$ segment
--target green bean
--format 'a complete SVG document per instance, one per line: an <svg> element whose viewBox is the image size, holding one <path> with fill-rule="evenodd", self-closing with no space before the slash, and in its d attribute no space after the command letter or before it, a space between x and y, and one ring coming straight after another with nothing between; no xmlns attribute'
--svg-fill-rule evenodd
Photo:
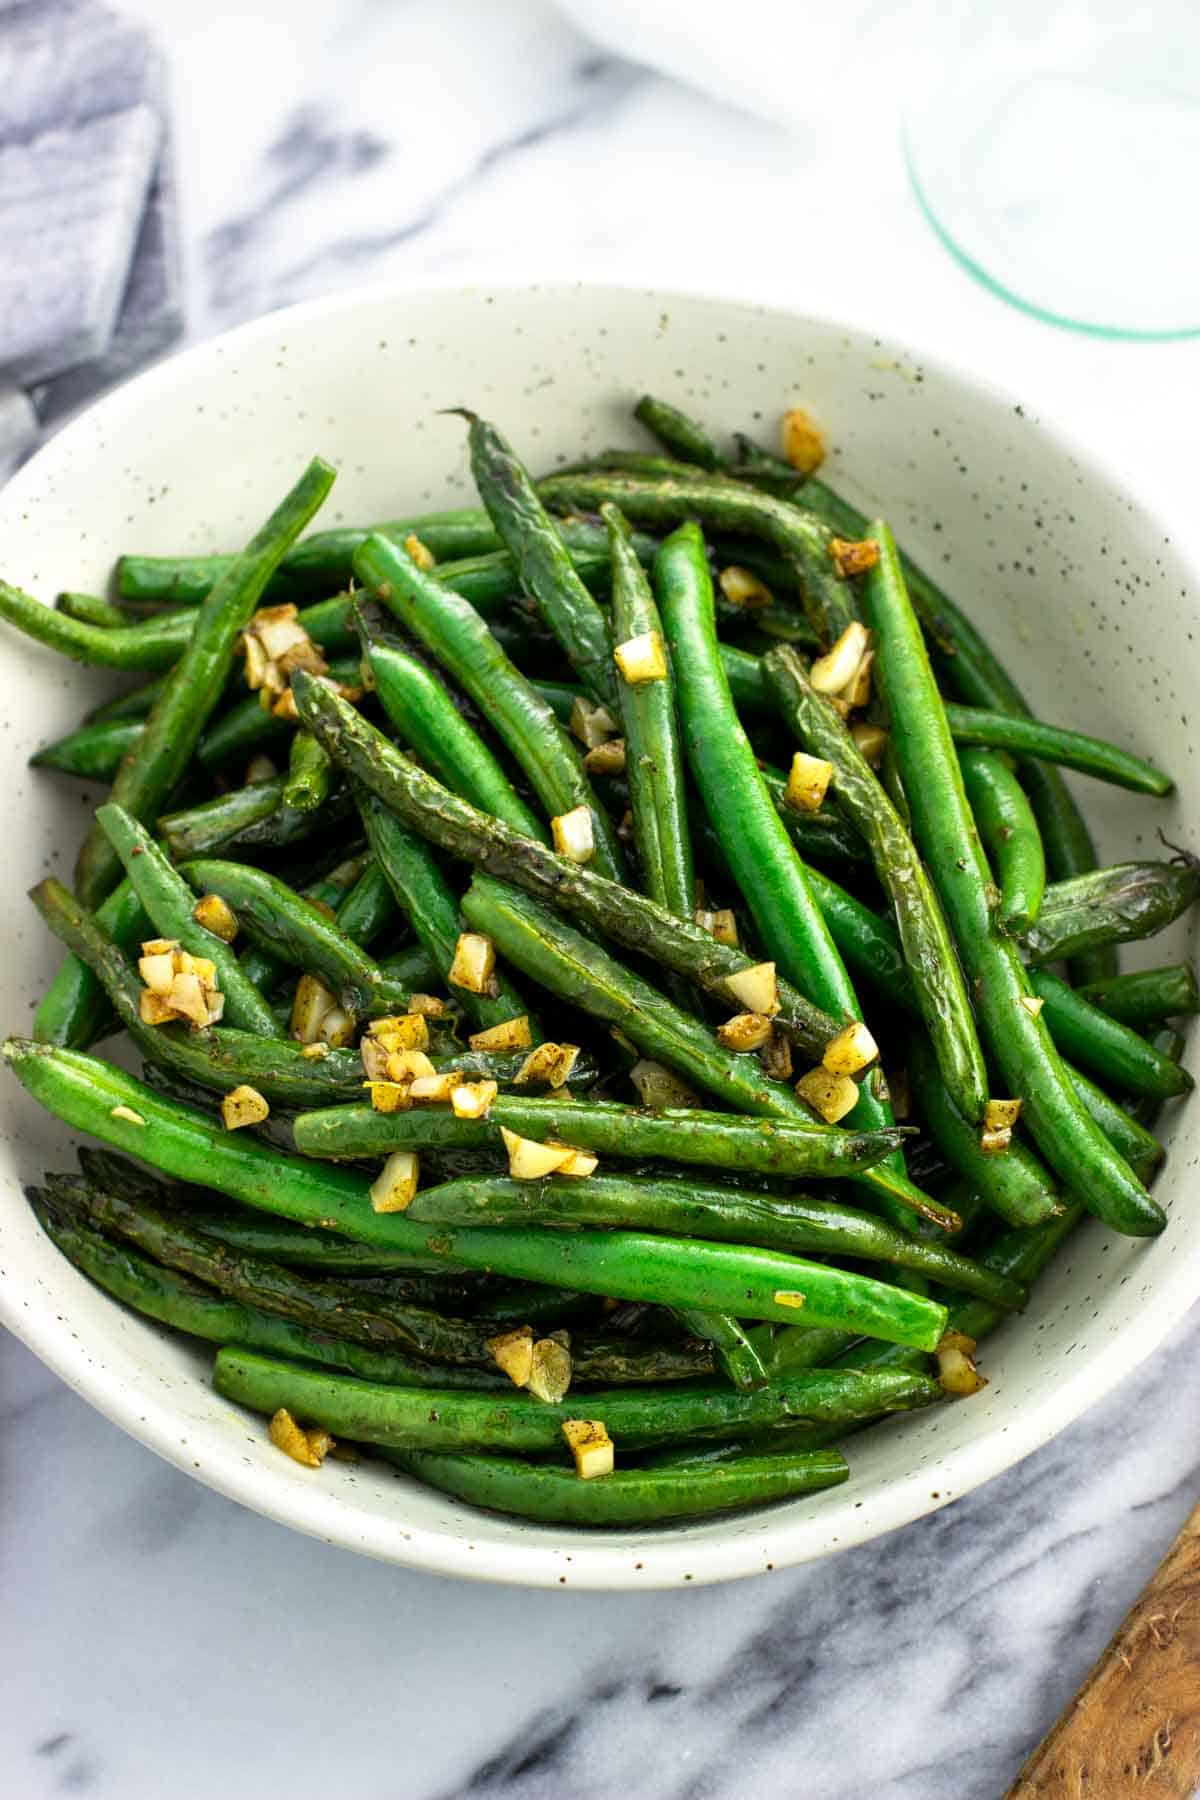
<svg viewBox="0 0 1200 1800"><path fill-rule="evenodd" d="M1200 1012L1200 991L1191 965L1179 964L1139 971L1082 987L1077 993L1116 1020L1135 1028L1155 1026L1170 1018Z"/></svg>
<svg viewBox="0 0 1200 1800"><path fill-rule="evenodd" d="M805 1293L806 1318L933 1347L940 1338L946 1309L921 1296L776 1253L739 1246L685 1243L643 1233L581 1229L569 1232L423 1226L400 1215L372 1211L361 1177L328 1165L317 1166L221 1131L195 1110L166 1101L115 1067L75 1052L10 1038L3 1052L13 1072L30 1093L65 1123L182 1180L194 1179L264 1211L387 1248L433 1252L461 1265L617 1297L794 1322L796 1292Z"/></svg>
<svg viewBox="0 0 1200 1800"><path fill-rule="evenodd" d="M803 860L814 858L820 861L866 863L869 859L869 851L863 839L845 817L828 810L820 810L810 813L799 810L787 798L787 775L767 764L760 764L760 773L764 785L792 843Z"/></svg>
<svg viewBox="0 0 1200 1800"><path fill-rule="evenodd" d="M36 1040L83 1050L102 1036L113 1015L103 984L85 959L71 951L60 965L34 1015L33 1035ZM153 928L132 885L127 879L120 882L96 912L96 923L121 953L130 953L153 934Z"/></svg>
<svg viewBox="0 0 1200 1800"><path fill-rule="evenodd" d="M515 562L522 587L533 596L542 619L560 643L578 679L597 702L614 706L617 702L617 679L612 657L612 642L604 616L577 574L559 532L546 511L527 472L497 428L465 409L472 474L495 528Z"/></svg>
<svg viewBox="0 0 1200 1800"><path fill-rule="evenodd" d="M320 833L327 842L352 811L350 795L337 788L325 806L308 814L283 805L284 777L272 777L214 797L209 801L158 818L158 827L172 860L180 861L220 850L227 858L243 852L288 848Z"/></svg>
<svg viewBox="0 0 1200 1800"><path fill-rule="evenodd" d="M178 1270L238 1301L289 1318L304 1327L378 1348L395 1348L433 1360L486 1368L491 1365L486 1328L426 1308L398 1304L379 1295L353 1295L344 1282L332 1283L235 1250L211 1237L180 1211L163 1212L141 1195L131 1200L115 1186L107 1188L83 1176L54 1178L53 1198L81 1214L93 1227L122 1238L158 1262Z"/></svg>
<svg viewBox="0 0 1200 1800"><path fill-rule="evenodd" d="M34 753L29 760L30 767L49 768L90 781L110 782L122 758L141 735L142 725L140 720L116 720L111 722L86 725Z"/></svg>
<svg viewBox="0 0 1200 1800"><path fill-rule="evenodd" d="M336 475L331 466L316 459L202 604L192 634L147 721L141 740L118 770L112 788L112 800L140 822L152 820L190 762L195 747L232 667L237 641L253 613L265 585L288 548L326 497ZM84 902L99 902L118 879L119 858L101 829L92 826L77 863L77 885Z"/></svg>
<svg viewBox="0 0 1200 1800"><path fill-rule="evenodd" d="M1085 1193L1089 1208L1112 1227L1133 1235L1150 1235L1164 1228L1165 1216L1081 1106L1043 1022L1022 1003L1032 993L1015 945L992 931L988 900L989 872L979 845L940 698L889 530L881 521L871 531L880 548L880 560L865 578L864 597L869 620L877 635L880 682L896 742L897 758L912 812L915 840L927 859L975 993L985 1039L1014 1095L1024 1099L1024 1116L1035 1142L1060 1177Z"/></svg>
<svg viewBox="0 0 1200 1800"><path fill-rule="evenodd" d="M225 1012L231 1026L266 1036L275 1036L275 1020L268 1003L243 973L233 948L194 920L195 899L182 875L173 867L144 828L121 806L111 802L97 810L96 821L114 850L156 930L163 938L176 939L190 954L207 958L215 965L218 986L225 999Z"/></svg>
<svg viewBox="0 0 1200 1800"><path fill-rule="evenodd" d="M366 1106L340 1107L327 1113L308 1113L294 1120L295 1145L303 1154L323 1158L382 1157L397 1149L499 1147L501 1127L533 1139L559 1138L575 1147L623 1157L655 1158L783 1177L834 1177L864 1170L903 1140L900 1131L862 1133L827 1127L811 1118L766 1121L689 1108L644 1109L610 1102L577 1102L507 1093L496 1098L486 1119L460 1119L450 1112L424 1108L383 1115Z"/></svg>
<svg viewBox="0 0 1200 1800"><path fill-rule="evenodd" d="M363 1076L361 1061L355 1051L330 1051L320 1058L305 1058L301 1046L289 1040L223 1027L194 1031L181 1025L149 1026L142 1022L139 1009L140 982L122 953L102 929L101 912L91 916L59 882L49 877L31 891L32 900L49 926L93 974L124 1027L149 1061L167 1067L202 1087L226 1093L245 1083L254 1087L270 1101L304 1107L360 1096Z"/></svg>
<svg viewBox="0 0 1200 1800"><path fill-rule="evenodd" d="M85 724L99 724L123 719L136 718L143 719L148 714L162 690L166 677L159 677L127 690L89 710L84 719Z"/></svg>
<svg viewBox="0 0 1200 1800"><path fill-rule="evenodd" d="M399 909L385 874L373 857L368 857L355 883L346 890L336 909L336 922L339 930L357 944L367 947L399 917ZM422 984L418 981L400 983L412 991Z"/></svg>
<svg viewBox="0 0 1200 1800"><path fill-rule="evenodd" d="M441 980L448 981L461 928L459 905L427 844L385 808L375 794L363 789L359 796L359 808L374 856L388 881L399 904L410 920L416 935L436 964ZM476 1026L485 1029L524 1015L536 1040L538 1034L531 1009L502 972L496 972L491 993L479 994L456 987L454 996Z"/></svg>
<svg viewBox="0 0 1200 1800"><path fill-rule="evenodd" d="M343 1006L358 1016L377 1016L405 1009L409 995L384 976L378 966L317 907L303 899L277 877L251 865L212 859L200 859L180 864L180 876L197 894L216 893L231 907L243 928L287 964L317 975L339 997Z"/></svg>
<svg viewBox="0 0 1200 1800"><path fill-rule="evenodd" d="M509 1389L511 1382L482 1368L443 1363L430 1364L397 1350L371 1347L309 1327L205 1286L186 1275L146 1258L36 1200L33 1210L49 1236L74 1265L109 1294L152 1319L218 1344L232 1344L293 1360L315 1363L374 1381L410 1387Z"/></svg>
<svg viewBox="0 0 1200 1800"><path fill-rule="evenodd" d="M414 943L382 957L379 965L384 974L411 993L428 993L438 985L440 979L437 965L423 944Z"/></svg>
<svg viewBox="0 0 1200 1800"><path fill-rule="evenodd" d="M1171 1059L1161 1054L1139 1034L1091 1004L1087 998L1047 971L1038 970L1030 977L1035 994L1043 1001L1044 1017L1059 1051L1115 1091L1164 1099L1187 1093L1193 1086L1192 1078Z"/></svg>
<svg viewBox="0 0 1200 1800"><path fill-rule="evenodd" d="M322 747L307 732L297 731L292 736L289 755L289 768L283 791L283 805L304 812L311 812L323 805L331 792L333 777L330 761Z"/></svg>
<svg viewBox="0 0 1200 1800"><path fill-rule="evenodd" d="M164 671L177 663L192 634L195 620L167 615L120 626L88 624L44 605L30 595L6 583L0 581L0 617L30 637L72 660L122 670Z"/></svg>
<svg viewBox="0 0 1200 1800"><path fill-rule="evenodd" d="M1144 760L1104 741L1069 729L1047 725L1032 718L948 702L945 710L956 743L977 745L1070 768L1135 792L1162 798L1173 792L1174 780Z"/></svg>
<svg viewBox="0 0 1200 1800"><path fill-rule="evenodd" d="M713 441L699 425L674 406L646 393L640 397L633 410L633 416L664 445L670 455L712 473L724 472L723 461Z"/></svg>
<svg viewBox="0 0 1200 1800"><path fill-rule="evenodd" d="M616 504L630 521L657 527L696 519L706 528L741 533L768 541L795 575L803 597L806 614L820 644L829 646L857 614L853 588L836 574L828 549L830 535L825 527L791 505L718 475L687 473L660 478L600 473L554 475L537 486L543 502L553 507L595 507L606 501Z"/></svg>
<svg viewBox="0 0 1200 1800"><path fill-rule="evenodd" d="M1048 887L1038 919L1023 941L1031 963L1039 965L1067 958L1077 961L1081 953L1106 945L1135 941L1163 930L1200 898L1200 865L1189 859L1179 863L1131 862L1093 870Z"/></svg>
<svg viewBox="0 0 1200 1800"><path fill-rule="evenodd" d="M705 1186L700 1180L643 1182L595 1173L585 1181L562 1177L527 1183L489 1175L444 1183L418 1192L409 1209L410 1219L462 1225L572 1224L609 1225L771 1249L871 1260L921 1272L938 1282L987 1297L1015 1309L1024 1302L1023 1290L980 1272L976 1264L941 1244L917 1242L880 1220L854 1208L815 1196L769 1196L725 1186Z"/></svg>
<svg viewBox="0 0 1200 1800"><path fill-rule="evenodd" d="M959 760L965 794L975 820L981 844L997 876L999 886L998 921L1000 929L1014 936L1026 934L1037 919L1046 885L1045 856L1037 822L1027 796L1003 758L987 749L962 750Z"/></svg>
<svg viewBox="0 0 1200 1800"><path fill-rule="evenodd" d="M62 591L55 597L54 608L68 617L86 623L109 628L121 628L131 623L129 615L107 600L87 593L72 591Z"/></svg>
<svg viewBox="0 0 1200 1800"><path fill-rule="evenodd" d="M398 752L353 709L326 688L298 673L294 688L305 725L321 739L332 756L365 785L404 823L451 855L485 867L576 914L601 931L728 1000L724 984L728 976L753 965L753 958L718 942L700 927L677 919L648 899L523 837L454 796ZM819 1056L838 1024L786 983L780 982L775 1024L811 1053Z"/></svg>
<svg viewBox="0 0 1200 1800"><path fill-rule="evenodd" d="M1066 1064L1076 1095L1092 1122L1144 1183L1149 1183L1165 1155L1164 1147L1131 1113L1117 1103L1078 1069Z"/></svg>
<svg viewBox="0 0 1200 1800"><path fill-rule="evenodd" d="M294 731L294 724L264 709L257 693L250 693L230 707L208 728L197 746L196 759L204 769L216 769L235 760L246 760L272 744L287 741ZM329 676L344 685L355 685L359 672L357 660L343 659L330 664Z"/></svg>
<svg viewBox="0 0 1200 1800"><path fill-rule="evenodd" d="M423 641L485 715L529 779L539 800L553 816L586 804L592 813L596 868L609 876L618 876L624 863L610 824L592 790L577 750L546 704L505 655L484 622L465 601L419 570L404 552L384 539L371 537L355 557L356 571L366 587L392 610L407 629Z"/></svg>
<svg viewBox="0 0 1200 1800"><path fill-rule="evenodd" d="M987 1097L987 1075L956 950L941 906L927 872L900 817L832 704L810 685L803 663L790 648L782 647L768 654L764 665L771 690L786 724L797 734L805 749L833 764L833 796L868 845L878 877L888 895L916 1003L931 1040L942 1078L957 1110L970 1120L981 1120Z"/></svg>
<svg viewBox="0 0 1200 1800"><path fill-rule="evenodd" d="M415 1249L397 1251L344 1238L329 1230L317 1229L239 1207L205 1211L196 1218L208 1235L241 1252L324 1274L352 1277L417 1273L435 1276L453 1272L456 1266L443 1257Z"/></svg>
<svg viewBox="0 0 1200 1800"><path fill-rule="evenodd" d="M765 1386L768 1379L767 1369L759 1352L745 1328L731 1314L710 1312L692 1308L674 1308L672 1313L678 1323L693 1337L709 1346L715 1362L734 1389L742 1391L751 1391Z"/></svg>
<svg viewBox="0 0 1200 1800"><path fill-rule="evenodd" d="M475 1506L551 1524L606 1526L639 1526L768 1504L839 1484L848 1477L848 1468L837 1450L826 1450L748 1457L736 1463L695 1471L616 1470L601 1480L580 1481L573 1471L497 1456L442 1455L415 1451L391 1454L402 1469L430 1486Z"/></svg>
<svg viewBox="0 0 1200 1800"><path fill-rule="evenodd" d="M809 887L804 869L767 792L751 747L738 720L716 649L711 586L699 527L687 523L666 540L655 561L654 575L668 640L689 763L706 810L730 868L741 880L743 893L765 947L787 978L838 1020L862 1017L855 993ZM850 1118L862 1129L891 1123L888 1108L864 1085ZM897 1173L903 1170L902 1157L894 1152Z"/></svg>
<svg viewBox="0 0 1200 1800"><path fill-rule="evenodd" d="M820 1125L788 1086L767 1077L749 1058L726 1051L698 1021L677 1009L667 998L537 903L489 877L477 874L463 901L464 914L473 925L492 936L498 948L522 970L554 992L620 1030L648 1056L660 1060L740 1110L761 1117L807 1121L811 1129ZM923 1213L930 1209L929 1200L888 1159L857 1177L883 1203Z"/></svg>
<svg viewBox="0 0 1200 1800"><path fill-rule="evenodd" d="M1001 1154L986 1154L980 1147L978 1126L968 1122L954 1107L928 1045L916 1033L907 1041L907 1067L915 1105L933 1140L947 1160L981 1194L990 1208L1011 1225L1022 1227L1034 1226L1061 1211L1061 1199L1052 1177L1034 1154L1017 1141Z"/></svg>
<svg viewBox="0 0 1200 1800"><path fill-rule="evenodd" d="M549 841L545 826L519 796L489 748L459 712L444 686L435 675L399 646L375 640L368 644L368 655L379 699L391 723L443 785L462 795L480 809L506 821L524 835Z"/></svg>
<svg viewBox="0 0 1200 1800"><path fill-rule="evenodd" d="M578 1400L547 1404L515 1389L505 1400L456 1392L435 1395L380 1386L227 1348L217 1354L213 1379L217 1393L257 1411L269 1414L282 1407L351 1440L400 1449L498 1449L504 1451L563 1451L562 1423L579 1416ZM941 1392L929 1378L893 1369L852 1375L806 1371L749 1394L721 1386L697 1386L685 1389L596 1392L587 1397L588 1416L603 1419L615 1444L634 1448L681 1439L719 1437L744 1427L772 1428L803 1420L846 1423L874 1412L911 1410L933 1402Z"/></svg>

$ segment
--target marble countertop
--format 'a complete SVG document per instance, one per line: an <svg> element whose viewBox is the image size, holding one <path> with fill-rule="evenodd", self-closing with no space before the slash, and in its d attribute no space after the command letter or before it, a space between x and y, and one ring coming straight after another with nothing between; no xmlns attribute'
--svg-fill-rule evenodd
<svg viewBox="0 0 1200 1800"><path fill-rule="evenodd" d="M904 1531L822 1564L724 1587L635 1596L544 1593L458 1584L371 1563L296 1536L211 1494L118 1433L9 1339L0 1344L0 1416L6 1451L0 1534L9 1654L0 1695L0 1786L17 1800L77 1792L109 1800L200 1800L338 1792L387 1800L502 1794L509 1800L773 1800L995 1800L1098 1653L1200 1493L1200 1323L1193 1322L1103 1404L1005 1477ZM951 263L922 222L906 186L891 119L861 119L837 140L805 130L802 90L794 133L757 121L595 50L543 0L353 0L245 8L233 0L144 0L171 57L192 335L204 335L275 305L360 281L553 275L712 286L889 324L978 367L1123 458L1137 487L1184 514L1194 465L1188 445L1200 345L1122 346L1055 332L996 302Z"/></svg>

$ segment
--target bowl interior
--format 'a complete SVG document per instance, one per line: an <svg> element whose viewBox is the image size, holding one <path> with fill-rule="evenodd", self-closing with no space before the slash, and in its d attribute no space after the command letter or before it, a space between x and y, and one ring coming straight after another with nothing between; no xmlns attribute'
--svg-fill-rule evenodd
<svg viewBox="0 0 1200 1800"><path fill-rule="evenodd" d="M830 477L864 506L884 511L909 547L979 621L1041 715L1116 738L1175 772L1178 795L1159 803L1081 781L1076 788L1108 858L1161 854L1156 829L1179 842L1198 799L1191 697L1200 675L1195 581L1153 520L1018 405L878 338L826 322L714 300L611 290L526 289L367 292L278 314L176 358L111 396L54 439L0 496L4 575L50 601L59 588L103 590L118 553L227 549L245 539L314 451L339 464L340 478L320 524L347 523L472 500L460 421L437 410L464 402L497 419L537 469L637 437L628 409L643 390L673 398L723 432L744 428L769 443L782 408L802 403L830 428ZM64 1161L66 1135L10 1080L0 1084L0 1302L6 1322L76 1389L135 1436L215 1488L301 1529L384 1558L479 1578L617 1588L720 1579L787 1564L870 1538L953 1498L1042 1442L1140 1360L1187 1307L1200 1275L1200 1219L1181 1204L1200 1133L1200 1112L1179 1107L1163 1126L1172 1155L1156 1189L1172 1220L1159 1241L1136 1244L1086 1225L1039 1287L1032 1309L988 1344L989 1388L971 1403L897 1421L851 1441L849 1486L742 1517L646 1532L585 1534L481 1515L369 1464L305 1472L270 1448L260 1424L213 1397L207 1382L209 1355L126 1313L74 1273L32 1223L19 1184ZM9 957L0 970L0 1019L22 1031L57 957L23 894L49 869L67 876L92 795L24 765L33 748L68 729L115 681L72 666L5 631L0 637L7 772L0 797ZM1164 961L1188 948L1181 929L1129 961Z"/></svg>

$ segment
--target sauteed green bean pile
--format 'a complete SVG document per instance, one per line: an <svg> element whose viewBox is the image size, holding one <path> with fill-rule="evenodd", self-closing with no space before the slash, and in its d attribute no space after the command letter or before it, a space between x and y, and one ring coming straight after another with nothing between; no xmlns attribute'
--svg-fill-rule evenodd
<svg viewBox="0 0 1200 1800"><path fill-rule="evenodd" d="M216 1391L265 1418L272 1443L316 1475L327 1457L377 1456L461 1501L550 1523L625 1528L793 1498L846 1480L845 1441L886 1415L969 1398L987 1384L980 1340L1013 1314L1037 1315L1036 1280L1086 1212L1111 1231L1149 1238L1167 1223L1149 1188L1163 1155L1154 1115L1190 1091L1177 1026L1200 1002L1190 967L1120 973L1117 947L1164 929L1197 901L1200 871L1188 854L1101 867L1063 768L1156 800L1172 780L1132 751L1035 718L978 630L892 537L823 482L813 421L788 413L779 457L739 436L728 451L668 403L646 397L634 412L657 446L602 455L537 481L493 424L463 413L480 507L308 533L336 477L315 459L241 553L121 558L110 597L63 593L52 606L0 582L0 616L62 655L142 677L32 758L34 766L103 786L69 887L49 877L30 896L66 953L26 1036L4 1045L9 1069L46 1109L97 1144L28 1191L36 1217L66 1259L117 1302L213 1347Z"/></svg>

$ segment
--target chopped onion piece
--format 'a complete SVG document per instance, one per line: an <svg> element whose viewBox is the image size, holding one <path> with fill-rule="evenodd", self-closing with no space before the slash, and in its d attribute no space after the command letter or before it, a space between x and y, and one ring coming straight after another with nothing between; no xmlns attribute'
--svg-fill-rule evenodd
<svg viewBox="0 0 1200 1800"><path fill-rule="evenodd" d="M943 1336L936 1349L938 1383L946 1393L959 1397L974 1395L987 1385L986 1377L981 1376L973 1360L977 1346L975 1340L960 1331L950 1329Z"/></svg>
<svg viewBox="0 0 1200 1800"><path fill-rule="evenodd" d="M591 1479L611 1474L614 1467L614 1446L603 1421L577 1419L563 1422L562 1431L574 1458L577 1474L582 1479Z"/></svg>
<svg viewBox="0 0 1200 1800"><path fill-rule="evenodd" d="M390 1213L406 1210L417 1192L419 1163L417 1154L411 1151L397 1151L389 1155L379 1175L370 1187L369 1194L373 1210L378 1213Z"/></svg>
<svg viewBox="0 0 1200 1800"><path fill-rule="evenodd" d="M624 773L627 765L626 746L624 738L613 738L587 751L584 757L584 766L590 774L605 776L617 776Z"/></svg>
<svg viewBox="0 0 1200 1800"><path fill-rule="evenodd" d="M530 1375L527 1385L528 1391L538 1399L549 1404L559 1404L569 1390L572 1373L572 1358L566 1346L551 1336L534 1341Z"/></svg>
<svg viewBox="0 0 1200 1800"><path fill-rule="evenodd" d="M505 1051L530 1048L532 1040L528 1015L520 1015L487 1029L471 1034L468 1040L470 1048L477 1051Z"/></svg>
<svg viewBox="0 0 1200 1800"><path fill-rule="evenodd" d="M335 1448L334 1438L323 1428L302 1429L288 1410L279 1408L270 1419L268 1433L271 1442L293 1460L308 1468L319 1468L326 1455Z"/></svg>
<svg viewBox="0 0 1200 1800"><path fill-rule="evenodd" d="M427 572L436 566L436 558L432 552L419 538L416 533L409 533L403 542L403 549L420 570Z"/></svg>
<svg viewBox="0 0 1200 1800"><path fill-rule="evenodd" d="M569 1147L541 1144L502 1127L501 1136L508 1155L510 1177L515 1180L540 1180L560 1169L573 1153Z"/></svg>
<svg viewBox="0 0 1200 1800"><path fill-rule="evenodd" d="M878 766L886 748L888 736L887 731L881 726L861 721L850 728L852 738L866 762L873 768Z"/></svg>
<svg viewBox="0 0 1200 1800"><path fill-rule="evenodd" d="M486 1348L502 1372L507 1375L517 1388L527 1387L532 1370L534 1337L531 1325L524 1325L486 1340Z"/></svg>
<svg viewBox="0 0 1200 1800"><path fill-rule="evenodd" d="M767 1016L751 1012L741 1012L719 1026L716 1033L718 1040L724 1047L740 1053L761 1049L773 1035L773 1028Z"/></svg>
<svg viewBox="0 0 1200 1800"><path fill-rule="evenodd" d="M614 657L623 680L630 686L665 679L668 671L664 643L660 632L650 631L625 641L614 650Z"/></svg>
<svg viewBox="0 0 1200 1800"><path fill-rule="evenodd" d="M490 994L494 992L495 949L491 939L483 934L466 932L458 937L452 962L447 978L450 983L473 993Z"/></svg>
<svg viewBox="0 0 1200 1800"><path fill-rule="evenodd" d="M868 1028L860 1021L851 1021L826 1044L822 1058L822 1064L826 1070L839 1075L854 1075L875 1061L879 1054L878 1047Z"/></svg>
<svg viewBox="0 0 1200 1800"><path fill-rule="evenodd" d="M836 1123L853 1109L858 1099L858 1087L849 1076L835 1073L823 1067L818 1067L811 1070L796 1083L795 1092L805 1101L829 1124Z"/></svg>
<svg viewBox="0 0 1200 1800"><path fill-rule="evenodd" d="M803 475L811 474L820 466L825 456L825 443L824 434L811 415L801 408L792 408L784 414L781 423L781 446L785 459Z"/></svg>
<svg viewBox="0 0 1200 1800"><path fill-rule="evenodd" d="M557 1088L565 1085L579 1056L579 1047L574 1045L546 1042L533 1049L515 1076L514 1086L536 1081L545 1083L548 1087Z"/></svg>
<svg viewBox="0 0 1200 1800"><path fill-rule="evenodd" d="M696 1107L699 1103L696 1093L672 1071L661 1064L649 1059L640 1059L630 1070L630 1079L644 1107L657 1110L676 1107Z"/></svg>
<svg viewBox="0 0 1200 1800"><path fill-rule="evenodd" d="M464 1118L477 1118L486 1117L498 1093L498 1082L487 1079L463 1084L453 1088L450 1096L452 1109L455 1115Z"/></svg>
<svg viewBox="0 0 1200 1800"><path fill-rule="evenodd" d="M861 663L870 645L870 634L862 623L854 619L844 630L827 653L813 661L809 673L810 684L817 692L829 695L841 695L856 677Z"/></svg>
<svg viewBox="0 0 1200 1800"><path fill-rule="evenodd" d="M718 583L723 596L731 604L751 611L771 605L774 596L768 586L750 571L740 565L730 565L719 572Z"/></svg>
<svg viewBox="0 0 1200 1800"><path fill-rule="evenodd" d="M849 540L834 536L829 542L829 552L839 576L846 578L857 576L875 567L879 560L879 546L874 539Z"/></svg>
<svg viewBox="0 0 1200 1800"><path fill-rule="evenodd" d="M1022 1099L994 1098L988 1100L985 1106L983 1122L985 1129L992 1130L1010 1129L1015 1126L1021 1114L1023 1103Z"/></svg>
<svg viewBox="0 0 1200 1800"><path fill-rule="evenodd" d="M595 703L581 695L574 701L569 719L569 729L588 750L594 749L618 733L620 726L605 706Z"/></svg>
<svg viewBox="0 0 1200 1800"><path fill-rule="evenodd" d="M779 1009L776 967L775 962L764 962L738 971L725 978L725 988L747 1011L772 1017Z"/></svg>
<svg viewBox="0 0 1200 1800"><path fill-rule="evenodd" d="M269 1115L269 1104L262 1094L251 1085L241 1084L223 1097L220 1108L222 1121L226 1129L231 1131L262 1123Z"/></svg>
<svg viewBox="0 0 1200 1800"><path fill-rule="evenodd" d="M581 804L565 814L552 817L550 822L554 848L560 854L577 863L584 864L590 861L594 855L595 846L592 815L589 806Z"/></svg>
<svg viewBox="0 0 1200 1800"><path fill-rule="evenodd" d="M197 923L227 944L233 942L238 933L239 925L236 915L221 896L210 892L200 898L193 909L192 917Z"/></svg>
<svg viewBox="0 0 1200 1800"><path fill-rule="evenodd" d="M785 802L797 810L814 812L820 809L834 773L833 765L826 760L799 750L794 753L785 789Z"/></svg>

